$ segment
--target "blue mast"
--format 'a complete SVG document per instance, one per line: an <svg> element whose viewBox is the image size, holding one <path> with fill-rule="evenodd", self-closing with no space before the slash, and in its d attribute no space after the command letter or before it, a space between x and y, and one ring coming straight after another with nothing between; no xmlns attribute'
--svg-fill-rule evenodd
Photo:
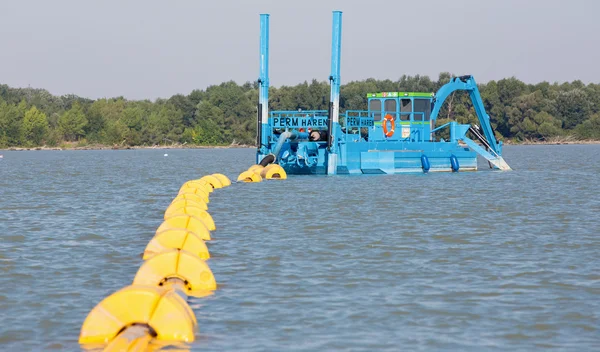
<svg viewBox="0 0 600 352"><path fill-rule="evenodd" d="M258 81L259 91L259 100L257 112L257 162L260 162L267 153L267 147L269 139L268 116L268 105L269 79L268 75L269 57L269 14L260 14L260 57L259 55L260 68Z"/></svg>
<svg viewBox="0 0 600 352"><path fill-rule="evenodd" d="M331 91L329 108L328 131L329 135L328 140L328 149L327 174L332 175L337 173L338 154L337 147L337 132L339 128L339 104L340 82L341 37L342 27L342 11L333 11L332 40L331 65L330 86Z"/></svg>

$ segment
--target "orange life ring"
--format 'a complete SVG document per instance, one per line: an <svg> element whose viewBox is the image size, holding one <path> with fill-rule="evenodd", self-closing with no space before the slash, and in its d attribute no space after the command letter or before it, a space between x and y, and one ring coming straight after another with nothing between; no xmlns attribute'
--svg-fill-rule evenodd
<svg viewBox="0 0 600 352"><path fill-rule="evenodd" d="M389 114L386 114L382 123L383 131L386 137L388 137L388 138L393 136L395 128L395 120L393 116ZM388 132L387 124L388 120L391 124L391 128Z"/></svg>

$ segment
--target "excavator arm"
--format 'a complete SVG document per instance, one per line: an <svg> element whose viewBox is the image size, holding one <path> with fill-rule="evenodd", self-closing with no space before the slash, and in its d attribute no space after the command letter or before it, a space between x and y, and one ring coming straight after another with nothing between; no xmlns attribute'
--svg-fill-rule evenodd
<svg viewBox="0 0 600 352"><path fill-rule="evenodd" d="M435 95L434 104L431 115L431 120L435 122L440 109L448 96L454 92L460 90L468 92L480 123L483 133L483 137L477 129L470 128L470 131L476 135L485 148L483 148L473 141L465 136L460 139L501 170L510 170L510 168L501 156L502 152L502 144L496 140L490 121L490 119L485 110L483 102L475 81L471 75L456 77L452 78L450 82L441 87Z"/></svg>
<svg viewBox="0 0 600 352"><path fill-rule="evenodd" d="M497 142L490 123L490 119L486 112L476 83L473 77L467 74L466 76L454 77L451 81L440 88L436 94L434 105L431 115L431 120L436 120L438 114L440 109L448 96L454 92L459 90L466 91L469 93L471 99L486 140L492 150L497 154L501 154L501 147Z"/></svg>

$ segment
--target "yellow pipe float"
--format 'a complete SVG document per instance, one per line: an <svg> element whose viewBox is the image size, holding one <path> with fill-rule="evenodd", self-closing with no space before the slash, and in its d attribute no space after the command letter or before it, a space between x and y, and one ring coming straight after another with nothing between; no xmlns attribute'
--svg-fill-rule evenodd
<svg viewBox="0 0 600 352"><path fill-rule="evenodd" d="M175 202L183 200L196 202L205 204L206 205L209 203L203 200L203 198L195 194L191 193L179 193L173 200L171 204L175 203Z"/></svg>
<svg viewBox="0 0 600 352"><path fill-rule="evenodd" d="M206 296L209 291L214 291L217 287L215 277L206 262L194 254L183 250L174 249L154 256L142 264L137 273L133 281L133 285L156 286L170 287L171 283L181 284L186 294L196 296Z"/></svg>
<svg viewBox="0 0 600 352"><path fill-rule="evenodd" d="M134 325L127 328L116 336L104 349L103 352L120 352L124 351L131 352L144 352L152 350L150 343L153 337L149 327L138 325Z"/></svg>
<svg viewBox="0 0 600 352"><path fill-rule="evenodd" d="M183 193L187 189L198 189L202 191L208 196L213 192L213 190L212 186L207 183L203 181L195 180L191 181L188 181L183 184L180 188L178 192L179 193ZM196 192L198 191L193 191Z"/></svg>
<svg viewBox="0 0 600 352"><path fill-rule="evenodd" d="M166 211L167 211L171 208L179 208L189 206L193 207L197 207L203 210L208 210L208 208L207 204L200 199L186 199L186 197L181 197L177 196L167 208Z"/></svg>
<svg viewBox="0 0 600 352"><path fill-rule="evenodd" d="M200 177L200 181L204 181L210 185L211 185L213 189L223 188L224 187L222 183L220 182L218 178L212 175L208 175L201 178Z"/></svg>
<svg viewBox="0 0 600 352"><path fill-rule="evenodd" d="M193 194L201 198L204 202L208 204L209 202L209 195L206 191L205 189L188 186L187 187L183 187L179 190L178 195L185 194Z"/></svg>
<svg viewBox="0 0 600 352"><path fill-rule="evenodd" d="M187 215L195 217L201 220L205 225L210 232L216 230L216 226L214 221L211 215L206 211L198 207L188 206L187 207L177 208L168 208L164 215L164 221L172 217L182 215Z"/></svg>
<svg viewBox="0 0 600 352"><path fill-rule="evenodd" d="M276 164L269 164L269 165L262 169L261 173L260 173L262 178L267 179L279 179L283 180L287 179L287 174L283 168L280 165Z"/></svg>
<svg viewBox="0 0 600 352"><path fill-rule="evenodd" d="M244 171L238 176L237 181L240 182L260 182L262 181L262 177L258 174L252 171Z"/></svg>
<svg viewBox="0 0 600 352"><path fill-rule="evenodd" d="M228 177L224 175L219 173L214 173L216 174L211 174L220 181L223 187L226 187L231 185L231 182Z"/></svg>
<svg viewBox="0 0 600 352"><path fill-rule="evenodd" d="M203 207L198 205L199 203L190 202L188 205L186 201L184 206L183 203L179 201L171 204L165 211L164 215L164 219L165 219L174 215L186 214L196 216L200 216L197 214L208 212Z"/></svg>
<svg viewBox="0 0 600 352"><path fill-rule="evenodd" d="M148 244L143 253L143 260L147 260L158 254L174 249L180 249L196 255L201 259L206 260L210 258L209 252L205 242L198 235L191 231L180 229L167 229L156 234Z"/></svg>
<svg viewBox="0 0 600 352"><path fill-rule="evenodd" d="M192 180L184 183L179 189L191 187L192 188L199 188L204 189L207 193L211 193L213 189L211 185L204 181L196 180Z"/></svg>
<svg viewBox="0 0 600 352"><path fill-rule="evenodd" d="M190 342L194 341L194 332L197 322L193 312L187 303L174 291L157 287L139 286L132 285L124 288L108 296L93 308L85 319L80 332L79 344L107 343L116 338L119 333L132 326L140 325L148 328L152 337L161 340Z"/></svg>
<svg viewBox="0 0 600 352"><path fill-rule="evenodd" d="M199 179L197 180L191 180L184 183L181 187L182 188L190 187L195 188L200 188L204 189L207 193L212 193L213 191L213 187L207 182Z"/></svg>
<svg viewBox="0 0 600 352"><path fill-rule="evenodd" d="M253 165L246 170L252 172L259 174L260 174L264 166L257 164L255 165Z"/></svg>
<svg viewBox="0 0 600 352"><path fill-rule="evenodd" d="M162 224L158 228L155 233L157 234L165 230L172 229L184 229L193 232L198 235L201 239L206 241L211 239L210 231L203 221L195 216L185 215L176 215L164 220Z"/></svg>

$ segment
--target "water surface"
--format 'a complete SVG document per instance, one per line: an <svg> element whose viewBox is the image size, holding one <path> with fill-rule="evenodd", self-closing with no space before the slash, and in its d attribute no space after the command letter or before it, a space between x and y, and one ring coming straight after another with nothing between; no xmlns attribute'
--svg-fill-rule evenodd
<svg viewBox="0 0 600 352"><path fill-rule="evenodd" d="M209 210L218 226L209 245L212 257L208 262L220 286L212 297L189 300L200 323L191 350L206 351L242 350L249 351L280 350L309 351L336 350L377 351L418 350L534 350L552 346L558 350L600 350L600 175L600 145L505 147L505 157L515 172L480 172L455 174L292 177L285 181L235 185L212 193ZM103 298L130 283L141 263L140 255L160 223L165 209L185 181L218 171L232 178L252 164L254 149L202 150L53 151L5 152L0 165L0 343L2 350L79 350L78 332L88 312Z"/></svg>

